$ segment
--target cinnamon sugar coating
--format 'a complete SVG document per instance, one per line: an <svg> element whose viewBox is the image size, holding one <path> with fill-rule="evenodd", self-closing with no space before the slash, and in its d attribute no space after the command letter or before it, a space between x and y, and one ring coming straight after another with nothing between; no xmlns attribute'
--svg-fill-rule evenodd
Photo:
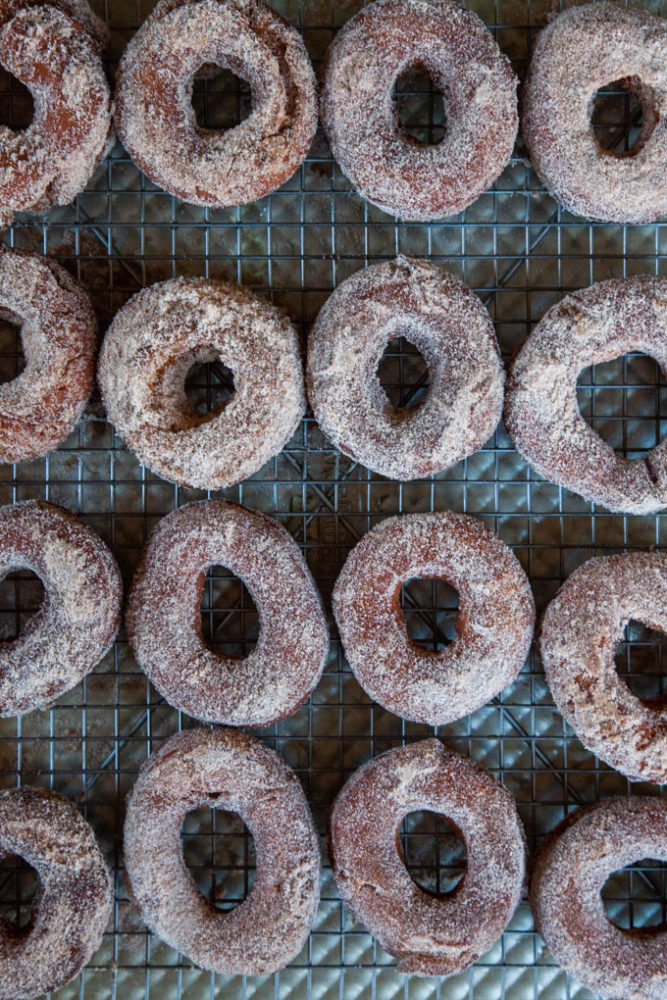
<svg viewBox="0 0 667 1000"><path fill-rule="evenodd" d="M337 580L332 598L333 610L348 662L363 689L387 710L412 721L439 726L457 720L487 703L517 676L530 649L535 615L534 599L527 579L513 552L479 520L449 511L398 516L386 519L360 540L351 552ZM417 577L442 579L457 589L460 603L454 642L439 651L426 650L409 636L400 602L402 584Z"/></svg>
<svg viewBox="0 0 667 1000"><path fill-rule="evenodd" d="M87 0L0 0L0 25L11 19L19 10L29 7L43 6L45 3L61 11L71 19L79 22L86 30L98 48L99 52L103 55L109 44L109 31L105 22L94 13Z"/></svg>
<svg viewBox="0 0 667 1000"><path fill-rule="evenodd" d="M531 905L538 930L556 961L595 994L609 1000L664 1000L667 993L667 931L655 928L624 930L614 925L606 915L601 890L611 873L644 859L667 861L667 799L632 796L628 798L611 798L571 813L549 836L538 856L531 884Z"/></svg>
<svg viewBox="0 0 667 1000"><path fill-rule="evenodd" d="M603 760L633 780L667 783L667 710L662 702L645 702L636 697L616 670L615 655L618 643L623 640L625 627L632 620L640 621L651 628L667 633L667 552L633 552L589 560L571 574L545 612L541 629L540 646L546 676L556 704L584 745Z"/></svg>
<svg viewBox="0 0 667 1000"><path fill-rule="evenodd" d="M506 397L505 421L517 450L541 476L615 512L638 514L654 513L667 505L667 441L663 440L643 458L627 459L621 456L596 433L581 415L576 394L577 378L582 370L635 351L650 355L667 373L667 280L649 275L603 281L569 295L547 312L527 340L513 364Z"/></svg>
<svg viewBox="0 0 667 1000"><path fill-rule="evenodd" d="M317 127L317 99L314 72L301 35L260 0L161 0L128 46L120 63L115 100L115 120L120 138L137 166L157 185L190 203L220 208L253 202L281 186L298 168L307 155ZM229 70L249 83L254 104L249 119L223 133L198 127L191 98L194 78L203 67L212 65Z"/></svg>
<svg viewBox="0 0 667 1000"><path fill-rule="evenodd" d="M518 129L517 80L511 65L482 21L474 13L446 0L375 0L352 17L335 37L327 55L321 97L321 118L337 163L362 196L385 211L409 221L426 221L459 213L493 183L510 160ZM402 130L393 93L397 79L406 71L417 69L426 71L443 95L447 122L444 139L437 145L422 145Z"/></svg>
<svg viewBox="0 0 667 1000"><path fill-rule="evenodd" d="M480 300L460 280L422 260L400 257L395 261L374 265L356 273L336 289L319 314L309 339L307 370L307 396L324 434L344 453L382 475L402 481L426 477L447 468L479 449L492 436L503 410L504 373L492 320ZM378 365L390 339L403 335L420 350L429 368L429 393L422 404L408 409L392 406L377 376Z"/></svg>
<svg viewBox="0 0 667 1000"><path fill-rule="evenodd" d="M35 869L40 881L40 889L34 899L29 927L17 932L13 925L3 920L0 926L0 1000L29 1000L58 989L75 977L99 947L113 910L113 880L92 829L69 800L56 792L24 786L0 791L0 857L18 855Z"/></svg>
<svg viewBox="0 0 667 1000"><path fill-rule="evenodd" d="M31 570L44 584L45 596L42 606L28 621L16 639L0 642L0 717L21 715L34 709L45 707L74 686L98 664L114 641L120 620L122 585L119 571L111 552L97 535L70 512L43 501L27 501L0 508L0 577L17 570Z"/></svg>
<svg viewBox="0 0 667 1000"><path fill-rule="evenodd" d="M44 212L54 205L68 205L84 189L96 165L105 153L111 130L111 97L100 54L100 41L83 24L52 4L37 6L26 4L4 21L5 10L0 9L0 64L30 90L34 103L34 118L30 128L15 132L5 125L0 126L0 227L10 226L16 211ZM62 5L66 9L80 6L67 3Z"/></svg>
<svg viewBox="0 0 667 1000"><path fill-rule="evenodd" d="M98 379L109 419L140 461L165 479L194 488L213 489L233 485L255 473L289 441L306 409L299 335L286 316L242 286L201 278L177 278L146 288L131 299L116 316L104 339L99 359ZM235 394L222 410L200 418L190 407L185 392L186 376L194 364L219 360L233 371Z"/></svg>
<svg viewBox="0 0 667 1000"><path fill-rule="evenodd" d="M201 720L237 726L263 726L294 713L307 700L322 674L328 647L328 631L321 601L300 549L288 532L275 520L231 502L216 500L188 504L161 520L154 529L134 579L126 615L127 632L139 664L168 703ZM241 659L222 655L208 648L202 634L200 606L206 571L212 565L223 565L243 579L255 602L262 626L256 648L247 656Z"/></svg>
<svg viewBox="0 0 667 1000"><path fill-rule="evenodd" d="M554 196L567 210L587 218L618 223L650 222L667 212L667 187L664 180L667 169L667 21L644 11L606 2L596 2L563 10L537 37L523 93L521 127L535 171ZM637 97L642 105L644 124L638 140L628 153L616 154L599 146L591 122L597 90L617 80Z"/></svg>
<svg viewBox="0 0 667 1000"><path fill-rule="evenodd" d="M130 895L150 930L202 969L233 975L267 975L282 969L300 952L308 937L319 902L319 844L310 811L298 778L276 753L249 735L230 729L195 729L173 735L146 761L128 799L124 836L125 863ZM255 881L246 899L231 911L221 912L200 893L184 862L181 835L182 822L189 811L207 807L238 813L255 839L256 863Z"/></svg>
<svg viewBox="0 0 667 1000"><path fill-rule="evenodd" d="M88 298L82 288L54 261L36 254L19 252L2 247L0 251L0 316L21 325L21 337L26 363L25 369L18 377L0 386L0 462L13 463L40 457L57 448L73 429L84 409L93 387L97 344L97 322Z"/></svg>
<svg viewBox="0 0 667 1000"><path fill-rule="evenodd" d="M398 971L423 976L451 976L470 966L497 941L514 913L521 896L525 871L525 835L513 798L484 768L432 738L384 753L358 768L339 793L330 816L330 851L339 893L353 914L398 961ZM398 838L399 825L408 814L425 810L445 816L456 828L466 845L467 871L453 893L438 897L424 891L413 881L403 861Z"/></svg>

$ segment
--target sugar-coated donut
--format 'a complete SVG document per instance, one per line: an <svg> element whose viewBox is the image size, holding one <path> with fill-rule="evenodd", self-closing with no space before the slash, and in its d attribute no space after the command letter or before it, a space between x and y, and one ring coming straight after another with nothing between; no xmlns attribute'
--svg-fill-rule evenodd
<svg viewBox="0 0 667 1000"><path fill-rule="evenodd" d="M124 836L124 854L130 894L150 930L202 969L233 975L266 975L280 970L300 952L308 937L319 902L319 844L309 808L298 778L276 753L249 735L230 729L196 729L175 734L143 766L128 800ZM238 813L255 839L256 871L253 886L247 898L230 912L220 912L199 891L182 858L181 827L187 812L208 807Z"/></svg>
<svg viewBox="0 0 667 1000"><path fill-rule="evenodd" d="M98 377L108 417L140 461L167 480L195 488L214 489L235 484L256 472L288 442L306 411L302 361L298 333L285 315L243 287L203 278L178 278L151 286L134 296L118 313L106 335L99 358ZM190 408L185 391L186 376L193 365L218 359L234 372L235 394L221 411L201 417Z"/></svg>
<svg viewBox="0 0 667 1000"><path fill-rule="evenodd" d="M137 166L154 182L167 191L191 203L220 208L253 202L281 186L304 161L317 128L317 99L314 72L301 35L260 0L161 0L128 46L120 63L115 101L115 120L120 138ZM210 64L230 70L250 84L254 105L249 119L223 133L198 127L191 100L193 80L198 71Z"/></svg>
<svg viewBox="0 0 667 1000"><path fill-rule="evenodd" d="M334 804L330 821L330 852L340 895L356 919L367 927L385 949L398 958L398 971L426 976L449 976L464 970L494 945L511 918L521 897L525 871L525 835L513 798L486 769L431 738L417 743L385 752L358 769L342 788ZM408 814L424 810L441 814L453 824L466 844L467 872L452 894L437 897L421 889L411 878L400 851L398 833L401 822Z"/></svg>
<svg viewBox="0 0 667 1000"><path fill-rule="evenodd" d="M188 504L164 518L154 529L134 579L126 615L127 633L139 664L162 695L172 705L201 720L238 726L263 726L294 713L310 695L322 673L328 648L328 631L321 601L300 549L288 532L275 520L231 502L216 500ZM223 565L243 579L254 600L260 617L260 633L256 648L243 659L221 655L208 648L202 636L200 606L206 571L212 565Z"/></svg>
<svg viewBox="0 0 667 1000"><path fill-rule="evenodd" d="M667 633L667 552L633 552L588 560L568 578L546 610L541 627L540 646L546 676L556 704L584 745L603 760L633 780L667 783L667 710L662 702L645 702L636 697L616 670L615 653L630 620L640 621L653 628Z"/></svg>
<svg viewBox="0 0 667 1000"><path fill-rule="evenodd" d="M33 904L29 926L19 931L4 919L0 923L0 1000L29 1000L58 989L78 974L101 944L102 937L113 911L113 880L92 829L68 799L55 792L29 787L0 790L0 857L18 855L34 868L39 878L40 887Z"/></svg>
<svg viewBox="0 0 667 1000"><path fill-rule="evenodd" d="M627 459L617 454L582 417L576 395L578 373L590 366L607 362L630 352L642 352L653 358L667 374L667 279L650 276L639 276L603 281L568 295L545 314L522 348L513 365L506 396L505 421L517 450L541 476L613 511L637 514L654 513L667 505L667 440L663 440L642 459Z"/></svg>
<svg viewBox="0 0 667 1000"><path fill-rule="evenodd" d="M572 813L552 832L538 856L531 884L531 905L538 930L556 961L595 994L609 1000L663 1000L667 994L667 930L655 928L624 930L612 923L606 915L601 892L609 876L626 866L645 859L667 862L667 799L632 796L628 798L612 798Z"/></svg>
<svg viewBox="0 0 667 1000"><path fill-rule="evenodd" d="M349 555L335 585L331 602L346 656L357 679L366 692L387 710L410 720L439 726L457 720L487 703L516 677L529 653L536 611L532 593L523 569L511 550L478 519L448 511L389 517L361 539ZM450 645L436 652L421 647L409 636L400 602L401 585L418 577L442 579L457 589L460 602L455 639Z"/></svg>
<svg viewBox="0 0 667 1000"><path fill-rule="evenodd" d="M337 288L319 314L309 339L307 371L308 397L319 425L337 448L374 471L396 480L410 480L438 473L478 450L493 434L503 411L504 373L492 320L480 300L460 280L422 260L400 257L395 261L374 265L354 275ZM429 393L421 405L406 409L392 405L379 380L376 370L389 341L402 334L421 351L429 370Z"/></svg>
<svg viewBox="0 0 667 1000"><path fill-rule="evenodd" d="M62 267L47 258L2 247L0 251L0 317L20 325L26 367L18 377L0 386L0 462L14 463L42 456L58 447L71 432L84 409L94 384L97 343L97 322L87 295Z"/></svg>
<svg viewBox="0 0 667 1000"><path fill-rule="evenodd" d="M96 165L105 153L111 129L111 96L100 54L100 41L84 24L53 4L36 5L23 5L7 20L0 19L0 64L29 89L34 102L34 118L30 128L17 132L0 125L0 226L10 226L17 211L44 212L54 205L67 205L84 189Z"/></svg>
<svg viewBox="0 0 667 1000"><path fill-rule="evenodd" d="M425 221L459 213L495 182L510 159L518 130L517 81L511 65L482 21L472 12L447 0L376 0L361 9L336 35L327 55L321 99L322 121L337 162L362 196L385 211L406 220ZM423 69L443 94L447 123L444 139L438 145L421 145L401 128L393 92L396 81L406 70Z"/></svg>
<svg viewBox="0 0 667 1000"><path fill-rule="evenodd" d="M44 584L45 596L42 607L26 624L16 639L0 642L0 717L20 715L37 708L44 708L73 687L96 666L113 643L120 621L122 584L118 567L110 551L97 535L68 511L42 501L27 501L0 508L0 578L15 570L31 570Z"/></svg>
<svg viewBox="0 0 667 1000"><path fill-rule="evenodd" d="M651 222L667 211L667 21L644 11L606 2L596 2L563 10L537 37L523 94L522 131L535 171L557 200L571 212L588 218L619 223ZM641 101L644 123L639 139L628 153L617 154L600 146L590 123L597 90L617 80Z"/></svg>

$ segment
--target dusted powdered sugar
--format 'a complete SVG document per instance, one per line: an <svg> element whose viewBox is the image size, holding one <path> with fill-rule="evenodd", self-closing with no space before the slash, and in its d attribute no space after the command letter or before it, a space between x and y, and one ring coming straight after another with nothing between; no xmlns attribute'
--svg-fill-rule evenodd
<svg viewBox="0 0 667 1000"><path fill-rule="evenodd" d="M525 835L511 795L482 767L448 748L434 738L386 752L358 769L347 782L335 801L330 820L330 849L338 889L345 904L390 953L398 957L398 971L427 976L451 976L465 969L493 946L509 922L521 897L525 872ZM452 895L440 897L426 893L412 880L399 850L397 831L406 815L423 810L443 815L455 825L466 845L467 871Z"/></svg>
<svg viewBox="0 0 667 1000"><path fill-rule="evenodd" d="M653 513L667 505L667 441L662 441L642 459L627 459L619 455L596 433L581 415L576 395L577 379L582 370L635 351L650 355L667 373L667 279L647 276L603 281L569 295L545 314L515 359L507 392L505 420L517 450L542 476L616 512L639 514Z"/></svg>
<svg viewBox="0 0 667 1000"><path fill-rule="evenodd" d="M108 417L140 461L169 481L197 488L213 489L235 484L256 472L288 442L306 410L301 353L297 332L285 315L241 286L200 278L178 278L147 288L133 297L117 314L105 338L100 355L98 377ZM223 410L200 418L190 407L185 392L186 376L195 363L221 360L234 374L234 394Z"/></svg>
<svg viewBox="0 0 667 1000"><path fill-rule="evenodd" d="M322 309L309 338L307 374L308 399L323 431L340 450L382 475L399 480L422 478L443 470L476 451L492 436L503 410L504 371L491 318L480 300L458 279L422 260L400 257L395 261L372 266L357 273L338 287ZM403 335L420 350L429 368L429 389L424 403L404 410L391 404L377 376L378 365L390 339Z"/></svg>
<svg viewBox="0 0 667 1000"><path fill-rule="evenodd" d="M298 545L279 523L261 514L227 501L204 501L184 506L160 521L152 534L133 583L126 618L127 632L139 664L168 702L200 720L240 726L263 726L291 714L308 698L321 676L328 647L328 631L321 601ZM212 565L223 565L243 579L257 606L261 628L256 648L244 659L222 656L208 648L202 635L200 606L206 571Z"/></svg>
<svg viewBox="0 0 667 1000"><path fill-rule="evenodd" d="M623 640L625 627L632 619L667 633L667 552L640 553L634 552L589 560L569 577L545 612L540 639L542 657L549 686L559 709L570 723L583 744L603 760L635 781L667 782L667 712L661 703L647 703L636 697L616 670L615 655L618 644Z"/></svg>
<svg viewBox="0 0 667 1000"><path fill-rule="evenodd" d="M115 118L120 138L136 164L159 186L189 202L214 207L234 206L258 200L284 183L305 159L317 127L316 84L312 66L300 35L260 0L162 0L130 43L120 63L115 101ZM228 69L249 83L254 104L250 118L233 128L220 133L198 127L192 102L194 76L207 65Z"/></svg>
<svg viewBox="0 0 667 1000"><path fill-rule="evenodd" d="M606 914L601 892L609 876L627 866L646 859L667 862L667 801L656 797L612 798L570 814L549 837L537 859L531 886L531 904L538 930L556 961L597 996L625 1000L663 1000L667 994L667 935L662 928L624 930L614 925Z"/></svg>
<svg viewBox="0 0 667 1000"><path fill-rule="evenodd" d="M362 688L386 709L411 720L438 726L457 720L485 704L516 677L528 653L532 637L535 611L531 589L521 566L511 550L480 521L451 511L390 517L366 535L351 552L336 583L331 603L348 661ZM422 648L408 634L400 600L402 584L415 577L443 579L458 590L460 603L454 642L436 653Z"/></svg>
<svg viewBox="0 0 667 1000"><path fill-rule="evenodd" d="M101 55L103 55L109 43L109 31L106 23L94 13L87 0L47 0L49 6L60 10L70 18L80 23L85 29L97 46ZM19 10L29 7L40 7L45 5L45 0L0 0L0 26L10 20Z"/></svg>
<svg viewBox="0 0 667 1000"><path fill-rule="evenodd" d="M0 791L0 853L3 857L17 855L35 869L41 884L32 906L31 922L26 931L17 932L4 919L0 928L0 1000L29 1000L58 989L75 977L102 943L102 937L113 911L113 879L90 826L67 799L55 792L28 787Z"/></svg>
<svg viewBox="0 0 667 1000"><path fill-rule="evenodd" d="M509 161L518 130L517 79L508 60L482 21L474 13L446 0L375 0L357 13L337 34L327 54L321 97L322 119L335 159L361 195L384 210L407 220L423 221L459 213L493 183ZM444 141L427 147L415 141L401 128L393 93L396 81L405 71L423 69L443 94L447 123Z"/></svg>
<svg viewBox="0 0 667 1000"><path fill-rule="evenodd" d="M522 131L535 171L557 199L570 211L588 218L621 223L651 222L667 211L667 21L645 11L631 9L613 3L596 2L563 10L537 37L523 94ZM642 105L644 124L640 137L629 154L617 155L599 146L591 122L597 90L618 80L637 95Z"/></svg>
<svg viewBox="0 0 667 1000"><path fill-rule="evenodd" d="M319 846L310 811L298 778L277 754L255 739L238 731L198 729L174 735L144 764L128 800L124 836L124 854L130 894L148 927L170 946L204 969L231 975L267 975L280 970L299 953L306 941L319 903ZM221 912L199 892L182 856L181 827L187 812L206 807L223 809L240 814L254 839L257 862L254 884L246 899L229 912Z"/></svg>

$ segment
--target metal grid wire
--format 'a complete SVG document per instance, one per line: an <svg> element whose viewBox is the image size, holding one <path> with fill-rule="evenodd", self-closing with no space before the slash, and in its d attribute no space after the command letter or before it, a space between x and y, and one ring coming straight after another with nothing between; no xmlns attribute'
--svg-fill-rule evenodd
<svg viewBox="0 0 667 1000"><path fill-rule="evenodd" d="M461 277L481 296L494 318L505 361L510 360L544 312L568 291L611 276L667 273L667 225L624 226L590 224L559 209L532 173L520 147L496 185L458 217L427 225L400 224L354 195L319 134L305 164L283 188L258 204L220 212L185 205L148 183L118 146L73 206L52 211L46 221L22 216L2 239L9 245L53 254L89 289L103 329L117 310L144 285L176 275L194 274L238 280L287 309L304 334L331 290L362 266L401 253L428 257ZM274 977L234 979L201 972L148 933L126 896L122 867L123 802L142 761L163 739L194 722L166 705L137 668L122 634L112 653L87 679L48 710L0 722L1 785L29 784L58 789L81 806L117 871L114 919L101 948L77 980L57 993L58 998L183 998L285 998L582 1000L593 995L560 971L535 933L525 900L499 942L472 969L447 981L397 975L392 960L340 904L328 866L324 868L321 904L309 943L289 968ZM513 548L528 573L541 610L566 576L590 556L665 544L666 518L614 516L537 477L516 454L502 426L479 453L429 481L401 484L378 477L335 451L309 416L286 449L255 476L223 494L278 518L301 544L326 602L346 554L360 537L387 515L450 508L480 517ZM628 782L585 751L555 710L538 661L532 657L515 683L485 707L436 734L493 771L515 797L532 847L575 805L630 791ZM160 517L203 494L169 485L140 467L94 404L64 446L45 459L0 469L0 503L42 497L75 509L112 546L128 583L147 533ZM369 702L344 662L333 627L328 669L312 698L295 716L257 733L299 773L323 835L327 810L346 777L373 754L432 733L429 727L404 722ZM643 357L627 357L582 374L579 398L586 418L622 452L636 457L666 432L667 396L654 363ZM252 841L238 819L220 812L200 811L189 816L184 829L185 855L202 889L224 907L245 896L254 875ZM402 833L405 857L417 881L444 892L455 884L464 863L463 847L445 821L426 815L409 816ZM209 573L203 604L204 628L215 647L242 656L257 638L257 614L241 583L217 567ZM610 913L623 927L665 921L665 875L661 866L650 862L613 877L604 891ZM468 0L522 74L534 35L554 7L546 0ZM412 580L402 591L409 632L432 649L452 638L457 596L442 584ZM273 0L272 6L300 29L317 66L338 27L361 6L361 0ZM662 640L634 622L619 653L619 667L642 698L664 695ZM435 142L446 125L439 97L414 74L399 83L403 123L422 139ZM381 369L388 393L404 406L418 401L429 377L408 342L393 342ZM198 85L195 103L201 120L222 128L237 121L247 107L247 89L226 76ZM599 140L622 151L637 134L640 110L613 85L595 107ZM5 580L0 589L0 626L11 633L41 601L39 582L24 575ZM99 0L95 5L111 27L114 59L153 5L153 0ZM0 865L1 912L25 920L32 887L30 873L10 860ZM191 400L205 410L234 388L227 372L207 367L192 375ZM31 105L14 80L0 80L0 116L10 124L25 124ZM23 362L14 330L0 329L1 377L12 377ZM665 0L637 3L665 17ZM659 795L656 786L634 786L633 791Z"/></svg>

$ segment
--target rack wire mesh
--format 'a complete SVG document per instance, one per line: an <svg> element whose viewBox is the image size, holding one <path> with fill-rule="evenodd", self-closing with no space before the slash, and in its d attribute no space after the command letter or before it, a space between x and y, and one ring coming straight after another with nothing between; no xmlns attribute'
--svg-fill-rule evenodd
<svg viewBox="0 0 667 1000"><path fill-rule="evenodd" d="M287 309L304 334L331 290L359 268L400 253L428 257L463 278L482 298L493 315L504 357L509 361L546 309L568 291L603 278L640 273L667 274L667 225L618 226L589 223L560 209L532 173L520 145L498 183L458 217L427 225L400 224L357 197L319 134L303 167L284 187L259 203L223 212L187 206L151 185L118 145L73 206L52 211L45 220L21 216L3 238L8 245L53 254L87 287L103 328L129 297L147 284L176 275L193 274L238 280ZM308 945L289 968L272 977L240 979L203 973L147 932L124 889L122 862L123 801L143 760L164 738L194 722L166 705L138 670L123 636L93 674L48 710L0 722L0 783L54 787L78 803L94 827L117 872L114 917L100 950L76 980L56 993L59 999L281 998L583 1000L593 995L558 968L535 932L525 900L497 945L471 969L448 981L399 976L391 959L341 905L328 867L324 867L321 905ZM338 571L354 543L384 516L449 508L478 516L511 545L529 574L540 610L571 571L592 555L665 545L666 517L614 516L537 477L516 454L502 426L480 452L428 482L396 483L375 475L334 450L309 415L286 449L251 479L222 494L277 517L301 544L327 604ZM586 752L554 708L537 658L532 656L516 682L475 714L436 733L492 771L515 796L532 849L568 809L613 794L661 794L656 786L634 786ZM128 582L151 525L174 508L203 494L169 485L138 465L94 403L67 443L45 459L0 469L0 503L42 497L76 510L112 546ZM298 771L323 835L327 810L346 777L367 758L433 731L394 717L368 701L345 662L332 624L331 654L325 674L311 700L295 716L257 733ZM583 373L578 393L584 416L624 455L640 456L667 431L667 392L655 363L642 356L630 356ZM185 855L202 889L224 907L244 897L254 877L253 842L236 816L201 810L188 816L184 829ZM406 860L418 882L439 892L452 888L464 867L464 850L446 821L418 814L407 819L402 836ZM209 574L201 612L210 643L242 656L257 637L257 613L241 583L217 566ZM612 878L604 891L609 914L624 927L667 921L665 871L647 861ZM468 0L522 74L534 35L557 6L548 0ZM408 626L415 639L435 647L451 639L456 613L456 593L430 581L411 581L402 592ZM361 6L361 0L274 0L270 5L300 29L317 66L338 27ZM662 639L633 622L619 651L619 669L641 697L665 696ZM415 74L400 81L398 99L404 125L425 141L436 141L446 125L439 96ZM600 141L622 151L636 138L641 109L613 83L596 103L594 119ZM201 120L216 128L235 123L247 108L247 88L225 75L199 84L194 101ZM407 341L391 343L381 370L388 393L404 406L419 400L428 375ZM14 632L41 600L40 583L22 573L0 584L0 628ZM154 0L99 0L94 5L111 27L114 59L153 6ZM25 921L34 882L29 871L8 859L0 864L0 913ZM208 409L234 388L228 372L208 367L191 378L192 404ZM26 124L31 104L15 80L0 79L0 117L9 124ZM15 329L0 329L0 378L11 378L23 363ZM636 4L665 17L665 0L645 0Z"/></svg>

